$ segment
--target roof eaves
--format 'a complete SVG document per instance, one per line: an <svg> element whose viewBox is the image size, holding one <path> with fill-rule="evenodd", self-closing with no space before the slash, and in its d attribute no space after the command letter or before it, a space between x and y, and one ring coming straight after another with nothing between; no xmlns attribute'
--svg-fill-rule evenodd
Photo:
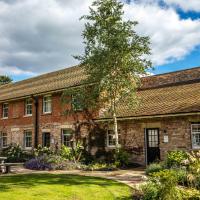
<svg viewBox="0 0 200 200"><path fill-rule="evenodd" d="M175 113L161 114L151 115L135 116L131 116L117 117L118 122L119 121L128 120L136 119L134 120L146 119L159 118L172 117L187 116L200 115L200 111L196 111L198 112L191 112L179 113ZM93 120L100 122L108 121L112 121L114 119L110 118L97 118Z"/></svg>

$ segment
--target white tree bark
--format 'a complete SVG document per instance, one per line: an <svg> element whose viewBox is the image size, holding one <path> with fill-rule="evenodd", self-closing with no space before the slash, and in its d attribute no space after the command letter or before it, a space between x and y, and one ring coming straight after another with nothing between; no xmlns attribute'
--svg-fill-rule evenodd
<svg viewBox="0 0 200 200"><path fill-rule="evenodd" d="M115 136L115 143L116 149L119 149L119 142L118 127L117 118L116 114L115 103L116 102L112 101L112 110L113 124L113 129Z"/></svg>

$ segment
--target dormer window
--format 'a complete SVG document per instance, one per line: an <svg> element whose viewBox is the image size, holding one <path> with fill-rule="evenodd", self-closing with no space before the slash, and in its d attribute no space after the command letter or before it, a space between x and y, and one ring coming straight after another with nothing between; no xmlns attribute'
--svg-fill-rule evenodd
<svg viewBox="0 0 200 200"><path fill-rule="evenodd" d="M8 103L4 103L2 109L3 110L2 117L4 118L8 118Z"/></svg>
<svg viewBox="0 0 200 200"><path fill-rule="evenodd" d="M52 98L49 94L48 96L44 96L43 99L43 113L51 113L52 111Z"/></svg>
<svg viewBox="0 0 200 200"><path fill-rule="evenodd" d="M25 115L28 116L32 116L32 99L30 98L28 99L26 99L25 104Z"/></svg>

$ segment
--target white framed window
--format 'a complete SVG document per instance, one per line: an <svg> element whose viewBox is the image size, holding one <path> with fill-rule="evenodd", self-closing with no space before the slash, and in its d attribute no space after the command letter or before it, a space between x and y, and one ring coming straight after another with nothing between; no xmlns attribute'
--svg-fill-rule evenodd
<svg viewBox="0 0 200 200"><path fill-rule="evenodd" d="M116 139L115 134L113 130L107 130L107 134L106 141L107 147L115 147L116 145ZM120 146L120 144L121 136L120 131L119 129L118 132L118 140Z"/></svg>
<svg viewBox="0 0 200 200"><path fill-rule="evenodd" d="M192 123L191 126L191 132L192 146L193 149L199 149L200 147L200 123Z"/></svg>
<svg viewBox="0 0 200 200"><path fill-rule="evenodd" d="M43 113L51 113L52 111L52 98L49 94L48 96L44 96L43 99Z"/></svg>
<svg viewBox="0 0 200 200"><path fill-rule="evenodd" d="M62 144L68 147L72 147L73 132L73 130L71 129L64 129L60 130L62 131Z"/></svg>
<svg viewBox="0 0 200 200"><path fill-rule="evenodd" d="M27 148L31 148L32 146L32 131L28 130L25 130L24 133L24 147Z"/></svg>
<svg viewBox="0 0 200 200"><path fill-rule="evenodd" d="M8 118L8 103L4 103L2 107L2 117L4 118Z"/></svg>
<svg viewBox="0 0 200 200"><path fill-rule="evenodd" d="M0 145L3 149L4 148L8 146L7 133L3 132L1 132L0 135L1 136L0 139Z"/></svg>
<svg viewBox="0 0 200 200"><path fill-rule="evenodd" d="M25 102L25 115L28 116L32 116L32 99L30 98L28 99L26 99Z"/></svg>

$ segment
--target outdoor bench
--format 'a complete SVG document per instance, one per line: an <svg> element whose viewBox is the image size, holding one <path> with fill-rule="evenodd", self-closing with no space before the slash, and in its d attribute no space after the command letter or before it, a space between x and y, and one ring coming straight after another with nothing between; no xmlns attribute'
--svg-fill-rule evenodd
<svg viewBox="0 0 200 200"><path fill-rule="evenodd" d="M24 164L25 163L0 163L0 167L5 167L5 169L4 173L6 173L6 174L10 172L11 172L11 167L14 166L20 166Z"/></svg>

